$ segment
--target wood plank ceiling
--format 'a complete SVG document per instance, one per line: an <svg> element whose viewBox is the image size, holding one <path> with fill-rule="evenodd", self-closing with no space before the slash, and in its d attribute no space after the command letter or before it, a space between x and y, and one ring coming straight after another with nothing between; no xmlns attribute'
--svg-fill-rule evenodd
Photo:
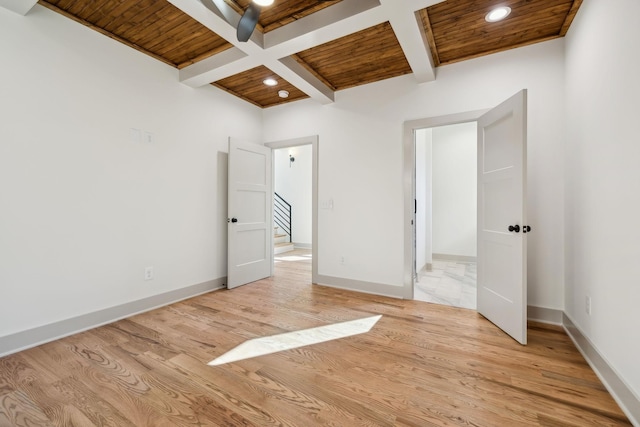
<svg viewBox="0 0 640 427"><path fill-rule="evenodd" d="M254 36L248 43L235 40L235 22L249 5L251 0L217 0L39 0L40 4L178 69L183 83L196 86L210 83L251 103L263 108L311 97L323 102L331 102L334 92L411 73L417 76L435 76L433 69L445 65L564 36L583 0L415 0L408 2L393 0L324 1L318 0L275 0L274 5L263 8ZM496 5L510 6L511 14L503 21L489 24L484 16ZM278 85L271 87L262 83L266 77L276 78ZM340 23L347 20L354 25L351 32ZM282 90L289 92L286 99L277 94ZM426 67L414 64L430 62Z"/></svg>
<svg viewBox="0 0 640 427"><path fill-rule="evenodd" d="M124 1L102 0L46 0L39 3L102 33L179 69L232 47L232 45L170 3L164 0L128 0Z"/></svg>

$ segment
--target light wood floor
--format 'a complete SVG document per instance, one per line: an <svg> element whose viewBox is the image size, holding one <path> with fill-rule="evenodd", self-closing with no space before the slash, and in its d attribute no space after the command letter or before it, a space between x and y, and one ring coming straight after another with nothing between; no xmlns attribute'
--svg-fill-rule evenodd
<svg viewBox="0 0 640 427"><path fill-rule="evenodd" d="M278 262L275 277L229 291L217 291L0 359L0 426L314 426L599 426L630 425L626 418L561 329L533 324L529 330L529 346L522 347L473 311L414 301L403 301L310 285L310 261ZM384 315L369 333L211 368L206 363L247 339L365 317L375 314Z"/></svg>

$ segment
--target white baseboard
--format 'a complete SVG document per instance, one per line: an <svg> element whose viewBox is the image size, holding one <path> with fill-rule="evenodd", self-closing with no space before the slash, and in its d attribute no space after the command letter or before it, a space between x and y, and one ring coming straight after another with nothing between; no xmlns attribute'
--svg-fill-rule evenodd
<svg viewBox="0 0 640 427"><path fill-rule="evenodd" d="M433 271L433 267L432 263L425 263L422 267L417 270L419 273L425 271L425 272L429 272Z"/></svg>
<svg viewBox="0 0 640 427"><path fill-rule="evenodd" d="M558 325L562 325L563 311L558 309L552 309L543 307L533 306L527 306L527 316L528 320L544 323Z"/></svg>
<svg viewBox="0 0 640 427"><path fill-rule="evenodd" d="M312 249L312 244L310 243L302 243L294 242L294 247L297 249Z"/></svg>
<svg viewBox="0 0 640 427"><path fill-rule="evenodd" d="M581 353L634 426L640 427L640 400L611 366L600 354L590 341L580 330L566 313L563 313L562 323L565 330L576 346Z"/></svg>
<svg viewBox="0 0 640 427"><path fill-rule="evenodd" d="M432 255L432 259L435 260L456 261L461 262L477 262L477 257L473 256L455 255L449 254L445 254L433 253Z"/></svg>
<svg viewBox="0 0 640 427"><path fill-rule="evenodd" d="M45 325L0 337L0 357L17 352L103 325L150 310L212 291L224 288L226 283L226 277L209 281L130 302Z"/></svg>
<svg viewBox="0 0 640 427"><path fill-rule="evenodd" d="M134 301L23 331L0 337L0 357L27 349L48 342L116 321L137 314L202 294L224 288L226 281L225 277ZM561 310L532 306L528 306L528 319L545 323L562 325L569 336L634 426L640 427L640 400L602 356L566 313ZM316 284L342 289L398 298L401 298L402 287L322 275L318 275Z"/></svg>
<svg viewBox="0 0 640 427"><path fill-rule="evenodd" d="M562 326L577 348L600 379L634 426L640 427L640 400L596 349L589 340L575 325L568 315L561 310L532 306L528 306L528 320L558 325Z"/></svg>
<svg viewBox="0 0 640 427"><path fill-rule="evenodd" d="M314 280L314 284L326 286L344 290L360 292L370 294L396 298L402 298L403 287L372 282L367 282L358 280L322 275L319 274Z"/></svg>

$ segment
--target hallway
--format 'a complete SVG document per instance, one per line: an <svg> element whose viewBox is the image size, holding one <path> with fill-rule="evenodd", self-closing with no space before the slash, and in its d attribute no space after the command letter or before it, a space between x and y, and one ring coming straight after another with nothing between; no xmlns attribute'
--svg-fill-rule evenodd
<svg viewBox="0 0 640 427"><path fill-rule="evenodd" d="M475 310L477 293L476 288L477 272L477 266L475 262L468 262L449 260L438 260L434 259L432 271L420 270L414 289L414 299L416 300Z"/></svg>

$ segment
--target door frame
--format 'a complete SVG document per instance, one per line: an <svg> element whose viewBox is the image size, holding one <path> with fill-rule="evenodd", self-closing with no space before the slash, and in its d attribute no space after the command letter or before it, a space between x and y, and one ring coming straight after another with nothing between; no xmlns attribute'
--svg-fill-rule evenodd
<svg viewBox="0 0 640 427"><path fill-rule="evenodd" d="M309 136L285 140L274 141L265 143L264 146L274 149L288 148L307 145L312 145L312 250L312 283L318 283L318 189L318 172L319 160L318 156L319 148L319 138L317 134ZM272 260L271 273L273 276L275 267L273 252L272 247ZM275 166L272 169L272 182L274 182ZM272 155L272 162L274 161Z"/></svg>
<svg viewBox="0 0 640 427"><path fill-rule="evenodd" d="M415 255L414 245L416 224L415 223L415 162L415 130L471 122L475 122L490 109L484 109L460 113L406 121L403 126L403 183L404 205L404 261L402 298L407 299L414 299L415 273Z"/></svg>

